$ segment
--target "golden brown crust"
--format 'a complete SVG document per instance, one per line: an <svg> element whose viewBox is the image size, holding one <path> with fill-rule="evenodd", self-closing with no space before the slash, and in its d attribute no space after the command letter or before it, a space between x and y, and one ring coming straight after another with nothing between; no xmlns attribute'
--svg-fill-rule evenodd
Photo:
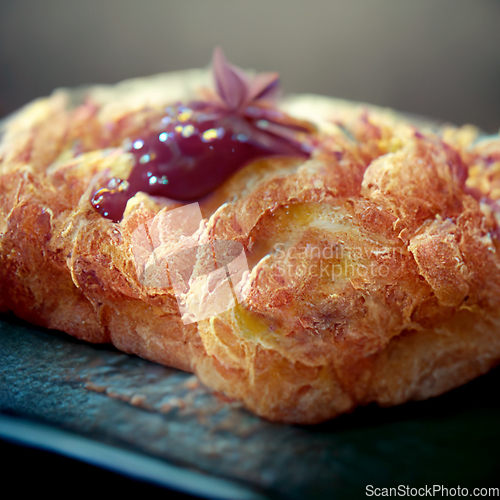
<svg viewBox="0 0 500 500"><path fill-rule="evenodd" d="M192 97L194 88L207 82L206 72L187 72L89 90L90 98L72 108L63 92L29 105L6 123L0 149L0 311L10 311L27 320L93 342L111 342L120 349L171 366L196 373L206 385L240 401L258 414L273 420L314 424L373 401L385 406L435 396L486 372L500 361L500 274L498 218L500 193L500 138L477 141L478 132L471 127L416 130L409 122L388 111L310 96L289 99L282 106L292 114L314 121L319 128L318 145L310 161L279 157L249 164L199 204L205 221L197 235L201 241L234 240L244 245L250 270L242 285L242 301L232 309L197 323L182 324L174 292L157 276L138 276L133 232L178 206L140 193L129 202L123 222L115 224L96 213L88 201L93 188L103 176L126 174L132 163L121 147L122 141L139 133L171 102Z"/></svg>

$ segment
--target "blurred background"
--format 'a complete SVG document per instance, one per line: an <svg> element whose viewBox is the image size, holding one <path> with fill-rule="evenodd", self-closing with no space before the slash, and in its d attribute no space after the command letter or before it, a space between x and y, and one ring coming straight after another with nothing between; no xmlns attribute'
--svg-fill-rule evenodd
<svg viewBox="0 0 500 500"><path fill-rule="evenodd" d="M223 0L83 0L0 0L0 118L34 98L49 93L56 87L95 83L113 83L125 78L207 65L214 46L221 44L231 62L243 67L279 71L286 92L308 92L373 103L456 123L473 123L490 132L497 132L500 124L500 0L331 0L254 0L246 2Z"/></svg>

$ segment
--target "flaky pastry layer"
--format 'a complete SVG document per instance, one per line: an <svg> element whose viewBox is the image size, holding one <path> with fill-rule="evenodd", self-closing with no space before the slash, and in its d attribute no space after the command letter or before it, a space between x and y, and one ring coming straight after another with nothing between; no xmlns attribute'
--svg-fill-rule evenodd
<svg viewBox="0 0 500 500"><path fill-rule="evenodd" d="M422 126L391 111L314 96L299 96L282 101L283 109L318 126L317 145L310 159L274 158L250 163L200 203L204 221L196 237L202 242L232 239L244 246L249 268L241 287L242 299L235 307L197 323L183 324L172 288L138 276L132 236L140 226L181 205L140 193L129 201L123 221L115 223L98 215L89 202L93 190L103 178L127 176L132 159L123 147L124 140L139 136L167 105L195 97L198 87L210 84L207 71L189 71L130 81L111 87L95 87L80 91L59 91L20 110L3 125L0 147L0 311L10 311L29 321L92 342L110 342L123 351L197 374L205 385L243 403L247 408L268 419L293 423L317 423L371 402L386 406L438 395L488 371L500 361L500 247L498 223L500 188L500 137L483 138L474 127Z"/></svg>

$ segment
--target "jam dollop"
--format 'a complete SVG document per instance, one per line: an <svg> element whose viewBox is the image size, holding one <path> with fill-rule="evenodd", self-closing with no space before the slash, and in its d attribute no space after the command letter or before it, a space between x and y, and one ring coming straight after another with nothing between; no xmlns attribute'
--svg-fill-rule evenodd
<svg viewBox="0 0 500 500"><path fill-rule="evenodd" d="M103 216L117 222L122 218L128 200L138 192L142 191L154 196L160 196L182 201L194 201L210 193L241 167L256 159L278 155L308 157L311 149L310 143L305 138L312 128L287 116L274 108L266 98L275 93L277 85L277 74L263 74L250 81L241 70L227 63L220 49L216 49L214 56L214 67L218 96L204 101L194 101L186 105L180 104L167 108L164 116L154 130L132 140L130 150L134 158L134 165L128 179L113 178L93 194L91 202L95 209Z"/></svg>

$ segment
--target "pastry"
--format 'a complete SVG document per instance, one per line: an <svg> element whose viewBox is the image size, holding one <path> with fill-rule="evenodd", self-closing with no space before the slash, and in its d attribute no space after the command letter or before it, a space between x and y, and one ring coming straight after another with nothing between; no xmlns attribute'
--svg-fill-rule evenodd
<svg viewBox="0 0 500 500"><path fill-rule="evenodd" d="M208 70L183 71L75 91L60 90L28 105L3 123L0 142L0 312L11 312L35 324L62 331L89 342L112 343L122 351L196 374L206 386L240 402L257 414L274 421L309 424L321 422L371 402L386 406L437 396L490 370L500 361L500 206L500 137L483 137L475 127L437 126L387 110L307 94L278 100L276 74L250 75L227 63L220 49L214 54L215 86Z"/></svg>

